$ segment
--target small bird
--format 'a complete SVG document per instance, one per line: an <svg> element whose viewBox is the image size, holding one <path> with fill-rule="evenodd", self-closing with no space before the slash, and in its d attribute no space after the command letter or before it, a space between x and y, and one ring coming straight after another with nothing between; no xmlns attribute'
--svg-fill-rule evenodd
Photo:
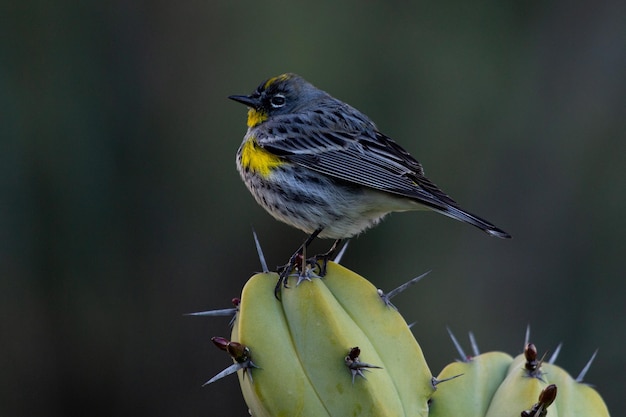
<svg viewBox="0 0 626 417"><path fill-rule="evenodd" d="M237 168L244 182L258 203L275 218L307 233L309 237L293 256L283 271L279 285L293 268L295 260L316 237L336 239L332 251L340 240L353 237L379 223L384 216L391 212L429 209L474 226L495 237L510 238L509 234L483 219L464 210L451 198L426 177L421 164L393 140L379 131L375 124L363 113L314 86L296 74L287 73L265 80L251 95L234 95L228 97L249 107L247 121L248 130L236 155Z"/></svg>

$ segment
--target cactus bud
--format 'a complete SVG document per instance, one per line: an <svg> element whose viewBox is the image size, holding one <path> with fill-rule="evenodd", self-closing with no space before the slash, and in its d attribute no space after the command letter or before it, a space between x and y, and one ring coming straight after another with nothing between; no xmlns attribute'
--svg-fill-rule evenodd
<svg viewBox="0 0 626 417"><path fill-rule="evenodd" d="M529 410L525 410L521 412L521 417L547 417L547 409L554 401L556 397L557 391L556 385L552 384L546 387L539 395L539 399L537 403Z"/></svg>
<svg viewBox="0 0 626 417"><path fill-rule="evenodd" d="M360 376L363 378L366 378L362 371L373 368L381 369L381 367L373 365L360 361L359 357L360 353L360 349L357 347L352 347L345 359L345 363L352 375L352 382L354 385L355 377Z"/></svg>

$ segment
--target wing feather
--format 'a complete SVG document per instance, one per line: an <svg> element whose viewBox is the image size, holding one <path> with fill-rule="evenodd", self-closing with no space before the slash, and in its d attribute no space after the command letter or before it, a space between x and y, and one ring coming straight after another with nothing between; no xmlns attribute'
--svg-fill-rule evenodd
<svg viewBox="0 0 626 417"><path fill-rule="evenodd" d="M444 208L448 205L458 207L457 203L441 190L425 176L421 164L399 145L390 138L379 132L371 121L361 114L346 111L342 108L320 112L287 115L265 122L265 129L255 132L260 146L277 155L315 171L348 182L414 199L433 208Z"/></svg>

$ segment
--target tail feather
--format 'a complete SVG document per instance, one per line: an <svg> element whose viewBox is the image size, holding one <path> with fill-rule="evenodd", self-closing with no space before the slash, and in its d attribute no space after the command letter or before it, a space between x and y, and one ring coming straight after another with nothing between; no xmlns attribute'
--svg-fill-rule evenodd
<svg viewBox="0 0 626 417"><path fill-rule="evenodd" d="M492 236L504 239L508 239L512 237L511 235L485 220L479 217L457 207L448 205L443 207L437 207L429 206L432 210L440 213L454 219L474 226L482 230L491 236Z"/></svg>

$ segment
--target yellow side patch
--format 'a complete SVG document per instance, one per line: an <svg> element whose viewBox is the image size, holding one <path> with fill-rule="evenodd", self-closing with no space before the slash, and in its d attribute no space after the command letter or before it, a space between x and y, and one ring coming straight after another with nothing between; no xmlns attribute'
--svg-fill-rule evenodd
<svg viewBox="0 0 626 417"><path fill-rule="evenodd" d="M247 126L249 127L253 127L265 121L268 117L266 113L252 108L251 107L248 111Z"/></svg>
<svg viewBox="0 0 626 417"><path fill-rule="evenodd" d="M283 164L284 162L281 158L268 152L257 144L256 140L250 138L243 146L241 153L241 166L259 174L264 177L268 177L273 169Z"/></svg>

